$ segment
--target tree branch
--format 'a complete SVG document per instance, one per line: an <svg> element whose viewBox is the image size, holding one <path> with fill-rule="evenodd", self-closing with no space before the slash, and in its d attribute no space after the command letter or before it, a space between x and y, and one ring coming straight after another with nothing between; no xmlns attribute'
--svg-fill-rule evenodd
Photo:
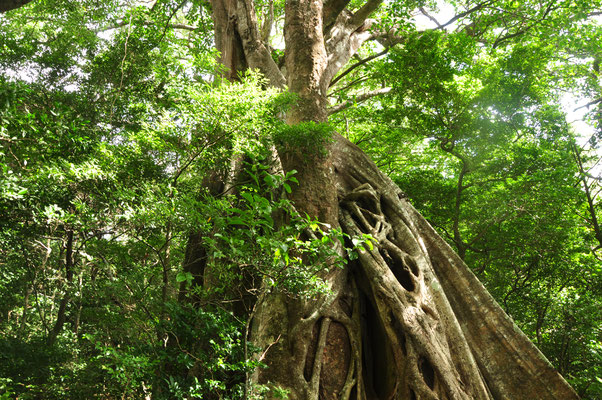
<svg viewBox="0 0 602 400"><path fill-rule="evenodd" d="M117 23L109 26L99 28L92 31L95 33L100 33L108 31L113 29L117 29L125 26L130 23L126 21L121 21ZM167 28L191 31L194 31L198 30L198 27L179 23L174 24L167 24ZM141 24L145 26L150 26L154 25L154 22L146 21Z"/></svg>
<svg viewBox="0 0 602 400"><path fill-rule="evenodd" d="M376 96L383 95L388 93L392 90L391 86L386 88L383 88L368 92L358 95L352 100L348 100L344 102L329 108L328 110L328 114L331 115L335 113L339 112L350 107L355 104L362 102Z"/></svg>
<svg viewBox="0 0 602 400"><path fill-rule="evenodd" d="M351 72L358 67L366 63L387 53L390 50L386 47L383 51L361 60L355 64L350 67L330 82L329 88L330 87L334 85L345 76Z"/></svg>
<svg viewBox="0 0 602 400"><path fill-rule="evenodd" d="M286 87L286 80L284 76L277 66L264 42L261 40L261 36L258 28L254 5L252 0L239 0L237 6L237 24L238 32L241 38L244 52L250 67L253 69L258 69L268 80L273 87L282 88Z"/></svg>
<svg viewBox="0 0 602 400"><path fill-rule="evenodd" d="M493 3L494 2L490 0L482 3L478 4L474 7L466 11L456 15L445 23L439 26L437 29L443 29L458 20L479 10Z"/></svg>
<svg viewBox="0 0 602 400"><path fill-rule="evenodd" d="M271 35L272 28L274 21L274 1L270 0L264 21L261 31L261 37L263 42L267 44Z"/></svg>
<svg viewBox="0 0 602 400"><path fill-rule="evenodd" d="M345 18L339 18L336 24L337 30L333 29L333 34L326 42L326 46L328 54L328 64L321 79L321 83L325 89L329 87L333 78L349 61L357 52L364 42L372 38L372 34L369 27L376 21L372 20L365 20L359 29L350 21L354 18L346 15Z"/></svg>
<svg viewBox="0 0 602 400"><path fill-rule="evenodd" d="M360 28L371 14L382 4L383 0L368 0L359 10L354 13L349 23L356 29Z"/></svg>
<svg viewBox="0 0 602 400"><path fill-rule="evenodd" d="M365 75L364 75L352 81L348 84L343 87L337 89L330 93L330 96L332 96L336 93L341 92L350 88L356 85L357 84L364 82L370 79L370 77Z"/></svg>
<svg viewBox="0 0 602 400"><path fill-rule="evenodd" d="M545 20L550 13L554 10L560 8L553 6L556 4L556 0L554 0L549 3L544 12L542 16L534 21L529 25L512 33L509 33L504 36L499 36L493 44L492 48L497 48L502 42L524 34L526 33L534 27L539 23Z"/></svg>
<svg viewBox="0 0 602 400"><path fill-rule="evenodd" d="M2 13L15 9L19 8L31 2L33 0L0 0L0 13Z"/></svg>
<svg viewBox="0 0 602 400"><path fill-rule="evenodd" d="M438 20L428 13L424 8L425 7L420 7L419 10L422 14L437 25L438 29L443 29L443 27Z"/></svg>
<svg viewBox="0 0 602 400"><path fill-rule="evenodd" d="M350 0L325 0L324 2L322 14L323 24L323 30L325 37L330 29L335 23L335 22L344 9L349 4Z"/></svg>
<svg viewBox="0 0 602 400"><path fill-rule="evenodd" d="M578 107L573 110L573 112L575 112L583 108L588 108L593 105L595 105L602 102L602 97L600 97L582 106Z"/></svg>
<svg viewBox="0 0 602 400"><path fill-rule="evenodd" d="M387 48L391 48L399 44L404 43L407 39L407 37L398 35L396 34L394 29L391 29L387 31L379 31L373 32L369 40L375 40L383 46Z"/></svg>

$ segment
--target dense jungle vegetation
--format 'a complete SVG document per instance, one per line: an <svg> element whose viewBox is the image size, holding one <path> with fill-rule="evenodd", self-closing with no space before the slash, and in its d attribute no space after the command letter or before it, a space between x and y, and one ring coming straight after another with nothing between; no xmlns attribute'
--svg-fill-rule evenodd
<svg viewBox="0 0 602 400"><path fill-rule="evenodd" d="M270 368L262 357L268 350L248 341L257 299L273 293L310 300L329 293L323 270L349 268L361 254L379 245L371 233L354 235L295 207L294 192L306 176L295 169L274 169L274 146L288 145L319 154L334 130L356 144L401 188L406 197L467 264L499 304L583 399L602 399L602 182L600 160L602 142L601 1L564 0L386 1L371 11L370 36L328 83L327 121L304 121L290 125L284 117L299 99L296 93L278 87L256 70L226 71L216 48L214 2L170 0L35 0L0 15L0 399L190 399L230 399L287 396L287 391L251 383L254 370ZM255 0L254 5L261 38L278 68L285 66L284 0ZM207 264L204 276L185 268L193 253ZM211 182L219 174L230 178L219 188ZM357 11L364 2L353 0L342 6Z"/></svg>

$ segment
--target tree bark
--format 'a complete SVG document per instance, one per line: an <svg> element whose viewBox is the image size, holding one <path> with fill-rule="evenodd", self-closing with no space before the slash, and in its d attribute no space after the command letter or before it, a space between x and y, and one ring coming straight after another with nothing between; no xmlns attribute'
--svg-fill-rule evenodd
<svg viewBox="0 0 602 400"><path fill-rule="evenodd" d="M229 81L235 81L239 80L240 73L244 72L248 67L241 41L240 36L237 31L235 13L236 15L237 0L211 0L212 10L212 16L214 23L214 34L215 46L219 53L219 64L222 68L217 73L217 75Z"/></svg>
<svg viewBox="0 0 602 400"><path fill-rule="evenodd" d="M33 0L4 0L0 1L0 13L2 13L15 9L19 8L31 2Z"/></svg>
<svg viewBox="0 0 602 400"><path fill-rule="evenodd" d="M463 262L425 220L415 211L392 181L381 173L362 151L341 136L337 136L332 155L340 210L339 217L342 228L349 235L371 234L377 241L373 250L361 253L359 260L344 271L329 271L326 275L331 292L316 302L291 299L279 294L269 296L259 305L252 332L253 341L267 351L265 358L268 368L257 372L253 378L260 383L276 385L289 391L289 399L365 399L378 398L405 399L577 399L577 395L537 349L502 310Z"/></svg>
<svg viewBox="0 0 602 400"><path fill-rule="evenodd" d="M406 273L397 272L400 262L388 263L389 269L376 276L380 281L390 277L389 291L401 284L403 294L410 297L410 304L405 304L401 315L396 314L393 318L407 318L399 322L404 328L406 344L428 339L424 349L418 348L432 365L437 379L443 380L452 379L445 385L447 394L440 393L436 398L463 398L461 390L454 392L453 375L447 373L456 370L460 390L463 386L469 398L524 399L575 399L577 395L497 304L468 268L449 246L404 198L400 190L370 162L358 148L340 138L338 149L342 149L335 164L339 171L347 171L346 176L340 175L347 184L342 192L353 199L360 196L352 193L362 192L361 197L372 196L372 209L357 206L355 215L369 215L368 221L382 218L380 224L368 223L368 227L381 227L373 234L380 239L374 251L369 252L376 260L383 249L392 254L397 252L390 242L403 252L397 254ZM408 324L407 315L410 311L417 313L409 321L421 321L423 325L434 324L433 334L414 330L412 324ZM439 359L430 353L438 348L438 340L442 343L440 354L445 354L447 345L453 362L446 365L444 359ZM440 329L447 340L438 339L436 332ZM377 203L374 193L379 194L381 206L375 210ZM370 263L363 260L367 255L362 258L362 269L366 270ZM479 381L490 391L489 395L480 388ZM388 234L384 228L387 222L392 225ZM417 398L430 398L428 393ZM361 229L362 217L356 227ZM391 277L391 271L398 282Z"/></svg>

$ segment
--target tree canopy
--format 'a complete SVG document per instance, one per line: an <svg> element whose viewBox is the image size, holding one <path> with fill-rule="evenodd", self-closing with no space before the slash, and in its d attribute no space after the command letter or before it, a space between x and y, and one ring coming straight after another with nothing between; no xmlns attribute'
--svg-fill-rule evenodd
<svg viewBox="0 0 602 400"><path fill-rule="evenodd" d="M119 398L252 398L269 389L260 385L249 393L248 378L256 369L271 368L248 340L257 298L274 292L308 300L328 293L322 270L345 267L377 244L368 232L351 235L314 215L299 212L293 193L306 174L273 168L274 147L285 146L319 154L334 130L359 146L405 192L405 196L464 260L507 313L584 399L602 398L602 232L599 221L602 78L600 74L602 2L569 0L529 1L324 1L323 28L332 39L339 15L358 20L348 49L344 51L327 84L325 114L310 122L287 112L305 95L278 75L287 68L285 11L292 1L251 0L259 39L275 69L261 72L226 60L227 53L215 50L221 39L215 16L221 1L91 1L36 0L1 2L0 15L0 378L0 399ZM203 276L188 268L191 257L209 261ZM230 178L220 187L211 179L218 175ZM585 124L572 124L577 111Z"/></svg>

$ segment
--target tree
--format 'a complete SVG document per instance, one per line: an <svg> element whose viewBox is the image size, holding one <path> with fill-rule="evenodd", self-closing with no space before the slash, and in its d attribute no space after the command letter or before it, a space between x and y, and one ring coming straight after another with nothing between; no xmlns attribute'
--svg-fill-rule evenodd
<svg viewBox="0 0 602 400"><path fill-rule="evenodd" d="M335 132L332 139L324 141L325 153L313 154L284 140L276 145L284 171L297 170L300 184L293 192L292 199L298 210L334 227L340 226L350 236L368 234L375 239L374 247L361 255L351 268L324 272L332 293L314 302L272 294L261 299L253 319L252 341L264 350L268 369L256 372L255 381L282 386L292 399L393 397L400 398L576 398L575 394L493 301L463 263L404 199L401 191L356 147ZM281 73L261 35L254 3L247 1L213 3L217 47L228 70L237 71L247 65L262 72L276 88L286 82L289 90L298 95L298 101L287 114L286 121L292 125L310 121L321 123L327 121L327 91L334 78L366 41L380 37L384 46L407 38L391 35L368 18L381 6L377 0L358 5L345 2L288 1L284 11L285 75ZM533 28L537 22L531 25L517 22L506 25L493 43L494 47ZM542 20L556 8L554 2L536 10ZM325 139L308 129L304 134L307 143ZM462 17L490 5L485 1L466 11ZM377 327L373 333L367 333L367 323ZM269 33L271 21L267 18L263 23ZM289 360L305 360L293 364Z"/></svg>
<svg viewBox="0 0 602 400"><path fill-rule="evenodd" d="M288 1L285 5L215 0L211 5L215 43L226 80L237 80L246 69L259 70L272 88L287 88L296 97L283 117L288 125L275 134L271 168L283 171L284 177L296 171L289 197L295 208L293 215L306 215L365 247L345 268L327 268L320 273L329 290L316 297L289 296L285 291L264 286L255 306L242 311L251 324L249 339L259 350L256 357L268 367L255 369L249 381L270 386L269 398L285 392L291 399L336 398L577 398L573 391L505 314L461 260L407 201L406 196L359 148L326 125L329 116L352 107L354 103L373 99L376 111L392 99L409 111L404 120L426 113L417 129L431 131L441 149L456 158L456 165L460 165L452 232L458 252L465 254L459 210L465 181L483 161L471 153L482 149L464 132L467 127L479 125L488 133L487 121L464 118L472 100L462 97L467 91L446 90L453 84L463 87L449 67L445 51L469 51L483 47L494 52L508 44L516 66L503 70L508 98L495 103L511 102L526 90L534 99L538 83L513 86L538 66L537 60L520 64L530 49L521 39L549 35L560 25L586 18L589 10L569 2L518 4L514 2L485 2L458 5L458 15L428 31L418 32L408 21L414 8L435 21L419 2L385 4L371 0L361 4L344 1ZM139 132L145 105L180 101L172 93L163 101L166 72L178 70L167 57L150 62L152 51L165 48L163 40L170 26L197 32L200 28L172 21L194 8L186 3L157 2L147 11L122 15L109 29L119 29L117 45L93 59L88 86L110 100L98 103L105 107L97 116L113 126L114 142L125 141L122 131ZM161 195L170 201L157 214L139 215L149 220L126 229L134 250L154 259L161 272L161 300L156 303L162 323L168 324L166 304L169 296L176 219L167 218L180 183L180 167L170 180L162 180L174 157L179 160L180 142L167 133L152 140L135 136L127 139L150 150L139 157L145 181L163 183L157 193L140 186L137 194L160 203ZM189 239L181 282L210 280L207 239L193 231ZM382 72L367 78L357 74L371 61L390 53L383 64L402 61L414 75L413 86L377 87L393 80ZM214 168L204 173L206 190L217 198L220 191L234 187L245 172L238 154L228 168ZM269 35L283 16L285 50L270 48ZM329 108L329 88L338 84L340 103ZM176 164L186 170L203 152L202 144L197 153ZM67 46L60 32L43 46ZM71 205L81 189L75 184L63 203ZM73 235L69 225L63 225L68 254ZM60 308L51 340L63 325ZM77 66L77 56L68 52L72 59L53 60ZM171 341L164 326L158 328L159 336ZM87 243L87 225L80 230L81 240ZM94 54L94 40L83 44ZM156 25L155 29L131 30L132 26L147 27ZM170 40L196 44L174 35ZM49 77L58 82L70 73ZM455 23L458 27L451 33L444 29ZM102 149L106 140L100 136L97 145ZM120 72L116 76L106 73L116 67ZM359 81L366 92L355 92ZM169 129L181 129L180 121ZM335 249L344 256L343 245ZM48 61L40 55L40 65ZM301 236L313 235L306 229Z"/></svg>

